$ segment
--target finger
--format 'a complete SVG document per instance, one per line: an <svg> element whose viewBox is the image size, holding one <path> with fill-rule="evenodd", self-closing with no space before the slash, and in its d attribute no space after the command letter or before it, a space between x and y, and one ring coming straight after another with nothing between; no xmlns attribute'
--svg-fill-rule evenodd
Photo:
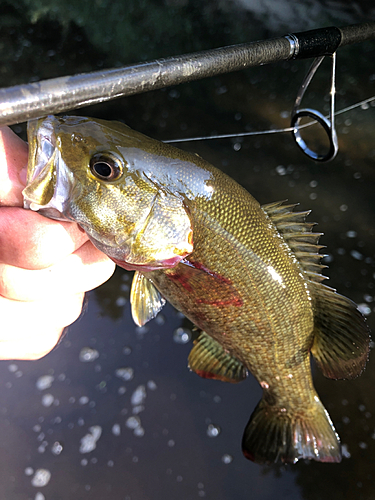
<svg viewBox="0 0 375 500"><path fill-rule="evenodd" d="M34 212L12 207L1 207L0 212L0 262L27 269L40 269L49 267L74 252L88 240L87 235L73 222L59 222L48 219Z"/></svg>
<svg viewBox="0 0 375 500"><path fill-rule="evenodd" d="M23 206L23 202L22 191L25 186L26 180L26 170L28 158L28 145L23 141L8 127L0 127L0 206Z"/></svg>
<svg viewBox="0 0 375 500"><path fill-rule="evenodd" d="M75 252L49 268L38 270L28 270L8 265L0 264L0 293L3 297L15 300L26 301L40 300L52 293L63 297L73 293L85 292L97 287L110 278L114 271L115 265L111 260L93 246L91 242L87 242Z"/></svg>
<svg viewBox="0 0 375 500"><path fill-rule="evenodd" d="M0 337L0 359L38 359L45 355L53 349L59 340L65 326L70 325L79 317L81 313L84 294L74 294L66 297L64 302L58 301L52 294L47 300L31 302L21 302L8 300L0 297L0 306L2 326Z"/></svg>

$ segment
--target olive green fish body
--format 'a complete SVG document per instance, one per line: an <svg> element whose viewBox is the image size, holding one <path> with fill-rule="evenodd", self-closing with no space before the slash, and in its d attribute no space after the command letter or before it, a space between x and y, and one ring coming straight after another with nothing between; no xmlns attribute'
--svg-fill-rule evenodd
<svg viewBox="0 0 375 500"><path fill-rule="evenodd" d="M48 118L29 123L30 156L27 186L24 191L25 206L50 217L75 221L85 230L95 245L125 269L135 270L131 293L132 315L137 324L142 325L155 316L167 300L202 330L189 355L189 367L202 377L237 382L246 378L247 368L258 379L264 394L246 427L242 445L245 456L259 463L294 462L301 458L335 462L341 459L339 440L327 413L314 390L310 367L310 351L325 375L331 378L352 378L361 372L367 359L369 336L368 328L354 303L322 284L318 234L311 231L313 225L305 222L306 212L295 212L292 206L276 203L262 206L243 188L229 177L196 155L184 152L144 136L119 123L76 117Z"/></svg>

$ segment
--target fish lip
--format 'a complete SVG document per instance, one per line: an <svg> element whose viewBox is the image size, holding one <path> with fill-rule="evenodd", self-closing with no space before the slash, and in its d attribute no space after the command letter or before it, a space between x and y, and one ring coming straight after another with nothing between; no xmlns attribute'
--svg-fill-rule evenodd
<svg viewBox="0 0 375 500"><path fill-rule="evenodd" d="M69 195L71 190L73 180L72 175L68 170L61 156L57 140L56 131L59 121L55 116L51 115L46 117L28 121L27 131L29 144L29 155L26 187L23 191L24 201L24 208L39 212L43 215L56 220L71 220L68 216ZM56 181L52 197L47 203L43 204L38 202L37 196L27 187L33 182L43 175L43 169L53 160L53 167Z"/></svg>
<svg viewBox="0 0 375 500"><path fill-rule="evenodd" d="M56 147L56 142L54 134L54 122L58 121L52 115L47 117L29 121L27 125L27 132L29 147L29 165L32 164L34 168L28 169L27 180L27 184L33 181L38 176L45 165L51 158ZM49 145L49 151L46 156L46 146L43 151L43 146Z"/></svg>

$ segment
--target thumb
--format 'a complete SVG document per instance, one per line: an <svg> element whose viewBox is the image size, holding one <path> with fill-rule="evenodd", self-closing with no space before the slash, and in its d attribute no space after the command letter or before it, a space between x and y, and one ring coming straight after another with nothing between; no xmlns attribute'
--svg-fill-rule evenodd
<svg viewBox="0 0 375 500"><path fill-rule="evenodd" d="M23 202L22 191L26 183L26 176L28 156L28 145L23 141L8 127L0 127L0 206L15 206L23 207Z"/></svg>

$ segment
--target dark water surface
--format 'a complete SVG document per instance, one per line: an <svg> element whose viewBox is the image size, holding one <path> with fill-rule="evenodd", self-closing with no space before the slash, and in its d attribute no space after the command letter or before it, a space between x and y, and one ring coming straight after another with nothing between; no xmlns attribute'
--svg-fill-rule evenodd
<svg viewBox="0 0 375 500"><path fill-rule="evenodd" d="M343 443L344 457L341 464L300 463L286 467L261 467L246 460L239 449L243 430L262 392L252 376L237 386L201 379L187 369L187 358L191 345L191 325L169 306L144 328L136 328L130 316L129 293L131 274L118 269L112 280L88 295L87 309L54 351L37 362L0 362L0 499L23 500L113 499L118 500L265 499L288 498L292 500L375 499L375 365L372 357L365 372L358 380L337 382L326 379L314 368L315 386L330 414ZM3 1L1 56L6 61L0 76L2 86L144 59L262 38L330 24L340 25L364 21L373 8L366 2L357 3L357 15L346 5L309 1L314 16L302 10L297 17L294 2L258 3L246 2L253 10L243 10L240 3L207 2L203 7L196 2L128 2L128 11L116 1L121 25L93 20L88 25L87 2L80 4L51 2L52 12L42 15L44 3L29 0L20 8ZM375 293L374 192L375 181L374 108L368 105L337 117L340 153L330 164L314 164L295 147L290 134L283 134L183 144L234 177L262 203L285 199L300 203L301 210L313 209L310 219L319 223L317 230L325 233L320 242L326 246L329 284L358 303L373 330ZM80 110L80 114L110 119L122 119L133 128L161 140L217 132L226 133L288 126L290 110L309 62L303 61L263 67ZM337 103L338 110L374 94L374 42L341 49L338 54ZM329 67L326 63L316 76L304 105L328 111ZM95 2L94 14L115 15L105 2ZM128 37L128 46L121 45L120 26ZM285 11L289 7L291 23L286 30Z"/></svg>

